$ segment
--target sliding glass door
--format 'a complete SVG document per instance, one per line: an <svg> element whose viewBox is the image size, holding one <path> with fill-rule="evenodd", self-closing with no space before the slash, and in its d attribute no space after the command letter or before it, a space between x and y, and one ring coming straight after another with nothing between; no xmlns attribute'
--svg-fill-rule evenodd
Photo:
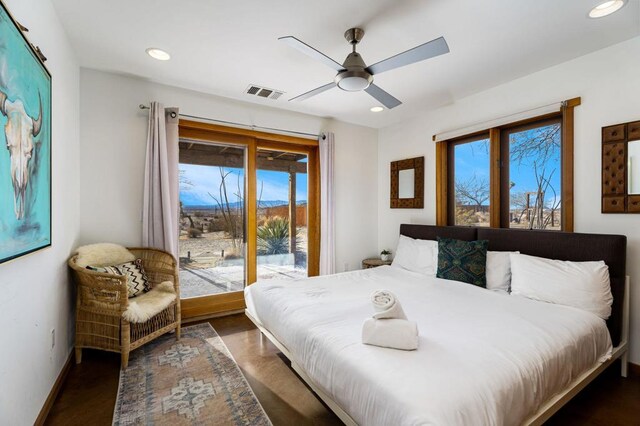
<svg viewBox="0 0 640 426"><path fill-rule="evenodd" d="M308 230L307 226L308 204L307 155L268 149L259 149L257 165L257 190L258 194L257 209L257 276L258 280L307 277L307 244Z"/></svg>
<svg viewBox="0 0 640 426"><path fill-rule="evenodd" d="M182 298L200 297L243 290L246 280L245 266L246 244L245 237L246 219L244 202L245 198L246 176L245 172L246 154L245 147L185 140L181 140L179 161L180 201L179 271Z"/></svg>
<svg viewBox="0 0 640 426"><path fill-rule="evenodd" d="M244 287L258 280L287 280L317 275L319 259L319 175L317 142L257 132L246 134L233 133L242 130L191 122L181 122L179 148L180 211L179 268L183 317L189 318L239 310L245 308L243 294ZM202 126L212 126L216 131L203 131Z"/></svg>

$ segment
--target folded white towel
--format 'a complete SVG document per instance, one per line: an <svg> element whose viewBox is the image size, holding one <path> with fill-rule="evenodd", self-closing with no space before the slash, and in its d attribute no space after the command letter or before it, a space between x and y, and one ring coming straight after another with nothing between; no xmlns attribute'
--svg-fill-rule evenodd
<svg viewBox="0 0 640 426"><path fill-rule="evenodd" d="M400 319L384 319L380 320L369 318L363 323L362 338L362 342L366 344L396 349L407 350L416 350L418 347L418 330L416 322Z"/></svg>
<svg viewBox="0 0 640 426"><path fill-rule="evenodd" d="M373 318L380 319L407 319L398 299L393 293L387 290L377 290L372 293L371 298L374 308L376 312L373 316Z"/></svg>

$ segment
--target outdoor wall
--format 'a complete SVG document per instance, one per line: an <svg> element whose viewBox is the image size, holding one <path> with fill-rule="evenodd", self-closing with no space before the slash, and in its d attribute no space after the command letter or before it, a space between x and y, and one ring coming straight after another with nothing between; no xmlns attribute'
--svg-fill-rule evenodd
<svg viewBox="0 0 640 426"><path fill-rule="evenodd" d="M143 178L148 112L139 110L138 104L159 101L168 106L177 106L185 114L256 125L312 133L331 131L335 132L336 148L337 264L338 270L359 268L362 258L377 253L377 205L375 184L377 173L377 130L336 121L223 98L150 82L142 79L82 68L81 73L81 224L81 243L108 241L134 245L141 242L141 215Z"/></svg>
<svg viewBox="0 0 640 426"><path fill-rule="evenodd" d="M446 107L421 113L414 119L380 130L378 160L378 248L396 248L400 223L435 224L435 145L430 138L434 134L578 96L582 97L582 105L575 109L575 178L575 232L611 233L628 235L627 271L631 278L631 360L640 364L640 264L637 260L640 255L640 215L601 214L601 172L601 127L640 119L640 36L624 42L466 98ZM389 161L425 155L425 209L389 209Z"/></svg>
<svg viewBox="0 0 640 426"><path fill-rule="evenodd" d="M0 425L32 425L41 409L58 375L71 352L73 337L73 291L69 280L66 260L77 243L79 228L79 67L65 33L49 0L3 0L14 17L29 29L29 39L41 47L48 60L46 64L52 75L52 247L0 265L0 322L2 326L2 342L0 346ZM55 329L55 347L51 347L51 329Z"/></svg>

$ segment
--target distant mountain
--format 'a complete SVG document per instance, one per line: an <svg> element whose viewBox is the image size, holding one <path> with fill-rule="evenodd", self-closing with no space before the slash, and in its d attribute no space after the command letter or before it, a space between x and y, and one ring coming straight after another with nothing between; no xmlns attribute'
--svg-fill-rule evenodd
<svg viewBox="0 0 640 426"><path fill-rule="evenodd" d="M184 204L182 205L186 207L197 206L209 206L208 200L204 199L198 194L193 192L186 191L180 193L180 201ZM210 203L210 207L212 208L214 203Z"/></svg>
<svg viewBox="0 0 640 426"><path fill-rule="evenodd" d="M272 207L284 205L288 205L289 203L288 201L282 200L262 200L260 201L259 202L259 207ZM297 204L301 204L301 201L298 201ZM306 201L303 202L306 203Z"/></svg>

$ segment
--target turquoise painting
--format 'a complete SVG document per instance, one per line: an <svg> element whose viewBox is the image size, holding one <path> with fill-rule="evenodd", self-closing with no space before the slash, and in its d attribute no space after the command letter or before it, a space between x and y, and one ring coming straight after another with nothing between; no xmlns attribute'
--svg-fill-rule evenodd
<svg viewBox="0 0 640 426"><path fill-rule="evenodd" d="M46 69L4 6L0 1L0 263L51 245L51 77Z"/></svg>

